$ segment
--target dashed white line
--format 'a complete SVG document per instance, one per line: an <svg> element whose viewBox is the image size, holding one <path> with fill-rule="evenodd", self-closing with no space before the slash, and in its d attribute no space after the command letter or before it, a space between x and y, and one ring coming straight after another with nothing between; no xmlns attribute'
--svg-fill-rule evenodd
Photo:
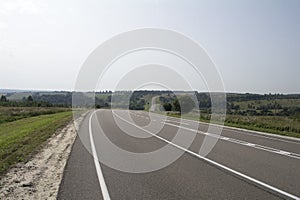
<svg viewBox="0 0 300 200"><path fill-rule="evenodd" d="M164 120L167 122L180 123L178 124L191 125L189 124L184 122L172 120Z"/></svg>
<svg viewBox="0 0 300 200"><path fill-rule="evenodd" d="M226 129L234 132L252 136L256 137L267 138L267 139L279 141L287 143L300 144L300 138L295 138L286 136L278 135L251 130L239 128L226 126L222 126L226 131ZM211 124L209 123L192 120L180 118L183 120L188 121L193 123L197 123L203 125L220 126L222 125L215 124ZM168 117L173 119L177 119L179 118L168 116ZM251 132L256 134L256 135L249 133ZM156 113L154 113L157 115L160 115Z"/></svg>
<svg viewBox="0 0 300 200"><path fill-rule="evenodd" d="M283 150L273 148L257 144L255 144L249 143L245 141L239 140L233 138L223 137L215 134L203 132L201 131L189 128L176 125L175 124L165 123L166 124L170 126L173 126L190 131L194 132L193 133L197 132L197 133L205 135L209 135L211 137L219 138L219 139L238 144L250 147L261 150L269 152L278 154L284 156L286 156L297 159L300 159L300 155L296 153L283 151Z"/></svg>
<svg viewBox="0 0 300 200"><path fill-rule="evenodd" d="M291 155L291 153L289 152L283 151L281 150L277 153L285 155Z"/></svg>
<svg viewBox="0 0 300 200"><path fill-rule="evenodd" d="M254 148L265 151L278 154L281 155L286 156L297 159L300 159L300 154L295 153L291 152L287 152L279 149L276 149L269 147L257 144L253 144L245 141L239 140L232 138L225 137L214 134L203 132L198 130L198 133L205 135L208 135L212 137L216 137L226 141L242 145ZM182 128L190 131L195 132L196 130L185 127L174 125L176 124L166 123L169 122L176 122L180 123L179 121L171 120L165 120L168 122L162 121L161 123L168 125ZM288 141L276 138L272 138L262 135L257 135L255 136L271 139L287 142L292 142L293 144L293 141ZM203 122L199 122L191 120L183 119L184 120L195 122L200 124ZM230 127L224 127L230 129L235 132L237 132L237 131ZM184 124L189 125L189 124L183 122L180 124ZM243 133L249 135L251 135L247 133ZM176 118L172 117L170 118L174 118L174 119ZM214 126L218 126L220 125L216 125Z"/></svg>
<svg viewBox="0 0 300 200"><path fill-rule="evenodd" d="M221 139L225 140L229 140L229 138L227 137L221 137Z"/></svg>
<svg viewBox="0 0 300 200"><path fill-rule="evenodd" d="M226 166L209 159L198 154L182 147L165 139L142 128L126 120L117 114L115 112L114 114L122 120L132 125L141 130L146 132L159 139L169 144L173 145L173 146L199 158L200 159L204 160L207 162L219 167L220 168L230 172L245 179L254 183L277 193L293 199L300 200L300 197L298 197L292 194L275 187L270 185L266 183L249 176L230 168Z"/></svg>
<svg viewBox="0 0 300 200"><path fill-rule="evenodd" d="M246 145L251 147L255 147L257 145L252 143L247 143Z"/></svg>

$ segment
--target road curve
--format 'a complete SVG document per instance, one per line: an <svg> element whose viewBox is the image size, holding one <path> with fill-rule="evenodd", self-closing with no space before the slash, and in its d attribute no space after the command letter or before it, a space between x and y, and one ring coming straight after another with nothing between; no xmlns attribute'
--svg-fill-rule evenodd
<svg viewBox="0 0 300 200"><path fill-rule="evenodd" d="M79 134L75 142L66 167L57 199L184 199L299 199L300 193L300 141L255 133L250 131L228 128L224 129L218 141L212 150L205 158L198 155L199 150L205 137L217 137L212 133L207 133L208 124L186 120L182 120L181 125L179 119L169 117L165 119L161 115L139 111L105 110L98 110L85 118L80 127ZM99 126L111 142L121 148L130 152L143 153L154 151L163 147L171 142L179 128L188 136L194 134L195 138L189 148L183 148L178 144L172 144L175 151L182 151L182 156L170 165L156 171L144 173L131 173L119 171L99 162L95 157L104 153L100 145ZM138 133L142 132L149 135L147 138L137 138L129 135L125 132ZM156 135L152 128L147 126L151 121L158 126L162 124L162 128ZM116 125L116 119L121 120L126 126L126 130ZM113 157L112 159L121 159L121 163L127 163L126 158ZM129 120L127 112L131 112ZM149 165L153 161L149 160Z"/></svg>

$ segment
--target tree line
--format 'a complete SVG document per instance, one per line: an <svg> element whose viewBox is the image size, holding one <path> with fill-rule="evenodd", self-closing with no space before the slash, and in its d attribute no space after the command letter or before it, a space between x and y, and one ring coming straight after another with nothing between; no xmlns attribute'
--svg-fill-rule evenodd
<svg viewBox="0 0 300 200"><path fill-rule="evenodd" d="M0 99L0 106L27 107L71 107L72 104L78 107L86 106L84 107L110 108L112 95L114 95L118 107L123 108L128 107L126 100L128 95L130 96L129 101L129 109L136 110L144 110L151 105L151 98L157 96L160 103L163 107L165 111L188 112L195 108L199 108L202 112L211 113L211 94L206 92L186 91L178 91L174 92L170 91L159 91L155 90L151 91L145 90L143 91L116 91L118 92L107 91L97 92L94 96L87 93L73 92L55 92L47 94L36 92L20 100L9 100L8 96L2 95ZM249 115L274 115L283 116L300 115L300 108L296 107L286 107L279 104L275 99L300 99L300 94L294 94L287 95L279 94L247 94L227 93L226 95L227 103L226 105L228 114ZM253 101L257 100L267 100L268 103L260 104L249 103L246 109L241 109L239 103L245 101ZM72 102L73 95L75 95L78 102ZM197 100L191 98L191 96L195 96ZM213 94L218 96L218 93Z"/></svg>

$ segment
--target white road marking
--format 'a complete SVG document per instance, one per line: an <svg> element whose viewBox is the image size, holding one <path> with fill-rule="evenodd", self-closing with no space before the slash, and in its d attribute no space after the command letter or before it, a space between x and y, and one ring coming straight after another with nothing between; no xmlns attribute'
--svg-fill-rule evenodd
<svg viewBox="0 0 300 200"><path fill-rule="evenodd" d="M277 135L269 133L266 133L258 131L251 130L239 128L226 126L225 125L221 127L225 128L223 129L228 129L234 132L238 133L252 136L256 137L260 137L278 141L286 142L287 143L300 144L300 138L296 138L285 136ZM205 125L220 126L222 125L215 124L211 124L209 123L192 120L180 118L183 120L200 124ZM168 116L169 118L178 119L178 118L170 116ZM256 134L256 135L249 133L246 132L251 132ZM160 114L154 113L152 113L158 115Z"/></svg>
<svg viewBox="0 0 300 200"><path fill-rule="evenodd" d="M190 124L183 122L172 120L168 120L168 119L164 121L168 122L179 123L179 124L190 125Z"/></svg>
<svg viewBox="0 0 300 200"><path fill-rule="evenodd" d="M219 138L219 139L238 144L261 150L269 152L278 154L284 156L290 157L292 158L299 159L300 161L300 154L295 153L291 152L287 152L282 150L269 147L257 144L255 144L249 143L245 141L239 140L232 138L224 137L214 134L210 133L206 133L198 130L188 128L179 126L174 124L166 123L165 124L167 125L176 127L190 131L192 131L194 134L197 130L197 133L205 135L209 135L211 137ZM284 152L286 153L283 153Z"/></svg>
<svg viewBox="0 0 300 200"><path fill-rule="evenodd" d="M293 199L300 200L300 197L298 197L292 194L275 187L270 185L266 183L249 176L230 168L226 166L209 159L198 154L182 147L165 139L142 128L126 120L114 112L113 112L117 117L131 125L132 125L141 130L146 132L159 139L167 143L172 145L177 148L182 150L190 154L216 166L232 173L256 184L264 187L268 189L278 193L285 196Z"/></svg>
<svg viewBox="0 0 300 200"><path fill-rule="evenodd" d="M93 112L92 113L89 118L89 134L91 145L92 154L94 159L94 163L96 168L97 175L100 186L101 192L102 190L102 195L104 200L110 200L110 196L106 185L105 182L104 178L98 158L97 153L95 146L93 137L92 132L92 126L91 121L92 117L97 110Z"/></svg>
<svg viewBox="0 0 300 200"><path fill-rule="evenodd" d="M168 125L178 127L183 129L188 130L192 132L197 133L198 131L194 129L183 127L173 124L164 122L160 122L165 124ZM208 133L203 133L205 135Z"/></svg>
<svg viewBox="0 0 300 200"><path fill-rule="evenodd" d="M255 147L257 145L252 143L247 143L246 145L248 146Z"/></svg>
<svg viewBox="0 0 300 200"><path fill-rule="evenodd" d="M285 155L290 155L292 153L284 151L281 150L277 153Z"/></svg>
<svg viewBox="0 0 300 200"><path fill-rule="evenodd" d="M268 133L257 131L246 129L239 128L222 125L217 124L213 124L205 122L201 122L199 121L181 118L183 120L188 121L193 123L197 123L202 125L221 126L225 129L238 133L239 133L256 137L260 137L278 141L295 144L299 144L300 146L300 138L295 138L287 136L279 135ZM153 113L150 113L159 117L161 116L160 114L151 112ZM168 116L168 118L176 119L180 119L177 117ZM254 133L256 134L253 134Z"/></svg>
<svg viewBox="0 0 300 200"><path fill-rule="evenodd" d="M229 138L227 137L221 137L221 139L225 140L229 140Z"/></svg>
<svg viewBox="0 0 300 200"><path fill-rule="evenodd" d="M225 137L210 133L203 132L198 130L198 133L205 135L209 135L209 136L217 138L230 142L246 146L261 150L269 152L274 153L285 156L297 159L300 159L300 154L295 153L291 152L287 152L282 150L269 147L257 144L253 144L246 141L236 139L232 138ZM174 124L168 123L164 121L161 121L161 123L172 126L179 127L183 129L191 131L195 133L196 130L194 129L189 128L180 126ZM288 141L280 139L274 138L270 138L266 136L260 135L256 135L244 133L245 134L253 136L263 137L280 141L289 142L295 143L292 141ZM169 120L167 119L166 121L173 122L177 122L180 123L177 121ZM193 121L194 120L189 120L187 121L192 121L201 124L202 122ZM158 116L159 116L159 114L155 114ZM237 132L238 131L232 130L233 131ZM182 120L186 120L188 119L184 119ZM185 124L187 123L183 123L181 124ZM215 126L219 126L221 125L217 125ZM294 142L298 144L300 143ZM172 118L176 119L173 117L172 117Z"/></svg>

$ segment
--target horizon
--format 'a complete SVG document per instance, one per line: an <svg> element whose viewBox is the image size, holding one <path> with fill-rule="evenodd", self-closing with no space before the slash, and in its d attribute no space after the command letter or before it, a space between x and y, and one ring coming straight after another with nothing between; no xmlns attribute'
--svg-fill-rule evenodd
<svg viewBox="0 0 300 200"><path fill-rule="evenodd" d="M48 93L55 92L74 92L93 93L99 93L97 92L104 93L125 92L145 91L154 91L173 92L194 92L196 91L188 90L171 90L173 91L168 90L164 90L152 89L154 90L148 89L130 90L119 90L115 91L109 90L104 90L98 91L100 90L90 91L86 91L58 90L42 90L30 89L26 90L20 89L8 89L0 88L0 93L6 90L7 90L7 93L30 92L50 92ZM229 91L225 91L226 94L247 94L266 95L270 95L268 94L275 95L300 95L300 91L299 93L259 93L247 92ZM202 93L224 93L221 91L217 92L201 91L197 91L195 92Z"/></svg>

